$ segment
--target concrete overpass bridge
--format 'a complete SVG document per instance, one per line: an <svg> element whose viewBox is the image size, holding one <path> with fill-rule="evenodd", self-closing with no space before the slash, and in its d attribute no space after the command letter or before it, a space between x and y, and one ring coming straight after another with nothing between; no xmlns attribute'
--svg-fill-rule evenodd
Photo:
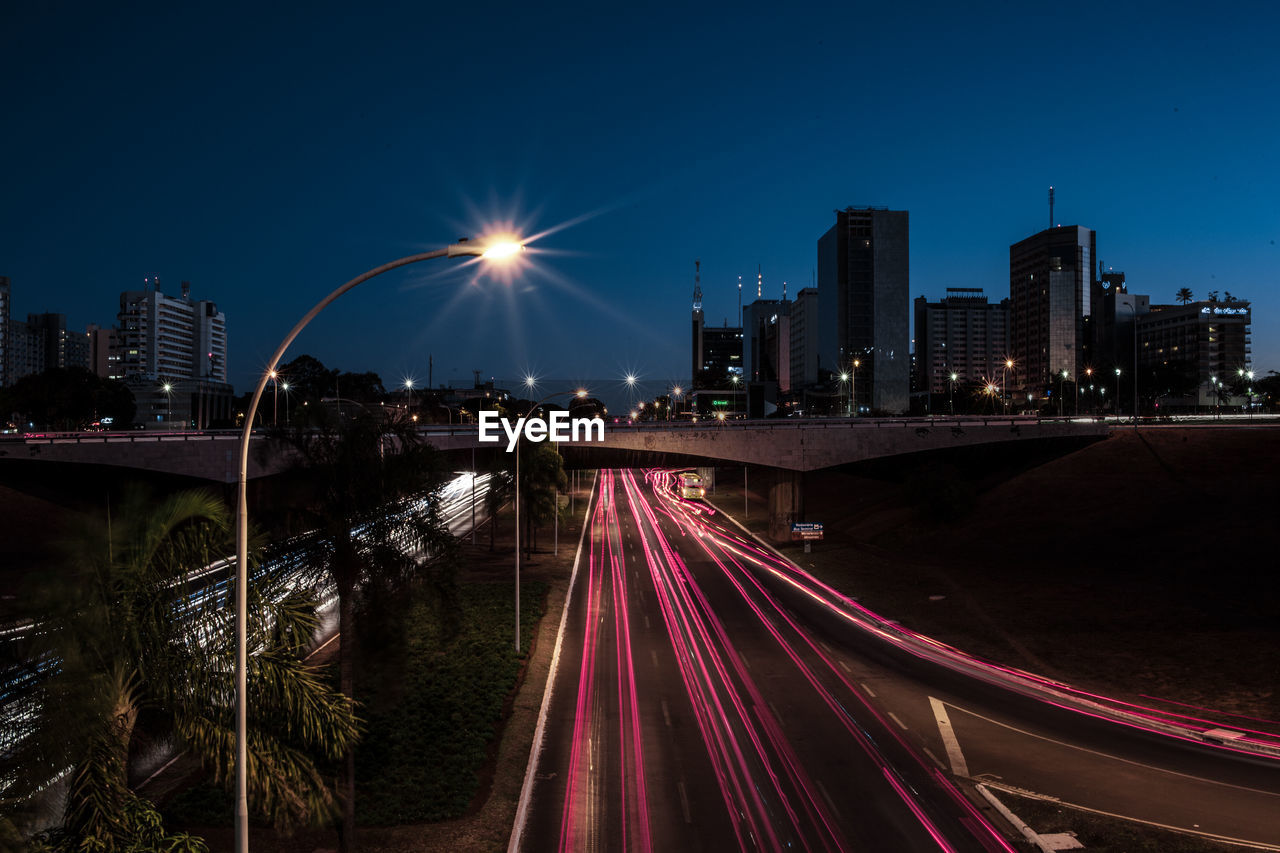
<svg viewBox="0 0 1280 853"><path fill-rule="evenodd" d="M803 475L808 472L874 459L976 446L1105 437L1108 426L1095 420L1042 420L1032 417L964 417L913 419L828 418L684 423L606 424L603 441L560 444L567 466L574 468L743 465L769 469L768 484L772 537L787 538L791 522L803 518ZM164 433L134 432L28 434L0 439L0 472L6 462L20 460L98 465L146 470L232 484L237 479L238 430ZM441 452L456 455L458 467L469 467L478 454L484 460L504 451L505 443L479 443L476 425L422 427L421 434ZM282 472L295 463L292 449L263 433L255 436L250 456L250 478Z"/></svg>

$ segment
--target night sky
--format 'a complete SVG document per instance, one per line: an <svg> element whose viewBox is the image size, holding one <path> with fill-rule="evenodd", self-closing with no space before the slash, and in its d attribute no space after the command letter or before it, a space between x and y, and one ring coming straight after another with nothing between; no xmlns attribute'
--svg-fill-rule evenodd
<svg viewBox="0 0 1280 853"><path fill-rule="evenodd" d="M370 267L506 223L538 238L515 280L476 275L479 266L438 260L369 282L326 311L293 347L346 370L377 370L390 386L411 375L424 384L431 353L436 383L485 375L689 377L688 320L695 258L701 258L708 323L734 318L739 274L753 295L758 263L770 298L810 284L818 239L842 206L882 205L911 211L911 294L940 298L947 286L982 287L995 299L1008 295L1008 246L1047 226L1047 186L1057 187L1056 222L1096 228L1099 258L1127 274L1130 288L1169 303L1180 286L1252 299L1254 369L1280 369L1280 65L1275 44L1280 20L1275 4L1058 4L1028 13L1018 4L844 4L806 9L735 5L697 11L597 3L569 6L414 3L368 11L353 4L94 4L10 1L0 9L0 84L5 120L0 139L0 272L13 280L14 312L61 311L75 328L115 322L119 292L158 274L167 293L190 279L194 297L215 300L228 317L231 379L244 391L294 321L328 291Z"/></svg>

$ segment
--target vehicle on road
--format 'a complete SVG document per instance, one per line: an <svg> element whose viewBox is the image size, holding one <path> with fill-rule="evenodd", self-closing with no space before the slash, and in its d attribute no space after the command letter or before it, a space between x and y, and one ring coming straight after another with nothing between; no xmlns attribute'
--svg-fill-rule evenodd
<svg viewBox="0 0 1280 853"><path fill-rule="evenodd" d="M688 499L701 499L705 497L706 492L701 475L694 472L682 472L678 477L678 485L681 497Z"/></svg>

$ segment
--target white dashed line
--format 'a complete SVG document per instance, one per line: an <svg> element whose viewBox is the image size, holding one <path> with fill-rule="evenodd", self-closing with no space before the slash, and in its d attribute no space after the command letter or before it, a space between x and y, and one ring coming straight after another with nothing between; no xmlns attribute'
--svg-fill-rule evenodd
<svg viewBox="0 0 1280 853"><path fill-rule="evenodd" d="M909 730L906 724L891 711L887 714L898 726L904 730Z"/></svg>
<svg viewBox="0 0 1280 853"><path fill-rule="evenodd" d="M876 697L875 693L865 682L860 682L860 685L867 694L872 697Z"/></svg>

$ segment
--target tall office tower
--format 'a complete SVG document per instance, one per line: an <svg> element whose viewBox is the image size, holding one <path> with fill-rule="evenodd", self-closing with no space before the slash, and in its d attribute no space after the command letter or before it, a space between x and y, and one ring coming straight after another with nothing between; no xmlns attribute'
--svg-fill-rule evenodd
<svg viewBox="0 0 1280 853"><path fill-rule="evenodd" d="M101 327L95 324L89 324L87 331L89 342L89 369L98 376L105 379L124 379L118 367L116 348L116 330L109 327Z"/></svg>
<svg viewBox="0 0 1280 853"><path fill-rule="evenodd" d="M10 344L9 333L10 304L11 290L10 279L6 276L0 276L0 387L4 387L9 384L8 372L9 348Z"/></svg>
<svg viewBox="0 0 1280 853"><path fill-rule="evenodd" d="M118 320L116 350L120 374L129 382L149 382L197 379L226 383L227 374L226 318L211 301L193 301L190 297L190 284L183 281L181 298L163 294L156 279L153 288L121 293Z"/></svg>
<svg viewBox="0 0 1280 853"><path fill-rule="evenodd" d="M836 211L836 223L818 241L818 282L820 315L823 321L819 342L822 364L837 372L855 370L854 389L857 411L903 412L908 408L910 376L909 291L909 213L882 208L851 208Z"/></svg>
<svg viewBox="0 0 1280 853"><path fill-rule="evenodd" d="M191 300L189 282L183 282L180 298L162 294L158 280L152 280L140 291L127 291L120 294L120 309L111 351L112 367L134 391L139 421L200 428L213 423L230 421L232 388L227 382L227 337L225 316L212 301Z"/></svg>
<svg viewBox="0 0 1280 853"><path fill-rule="evenodd" d="M1018 388L1042 394L1065 369L1073 379L1079 372L1088 347L1086 319L1092 319L1093 264L1096 253L1096 232L1080 226L1059 226L1045 230L1010 246L1011 341Z"/></svg>
<svg viewBox="0 0 1280 853"><path fill-rule="evenodd" d="M792 303L776 300L758 299L743 308L743 359L744 377L747 382L775 383L778 392L786 393L790 390L791 370L790 308ZM771 403L776 402L776 394L766 393L763 397Z"/></svg>
<svg viewBox="0 0 1280 853"><path fill-rule="evenodd" d="M955 374L957 387L989 380L1001 385L1005 378L1004 365L1011 356L1009 340L1009 299L993 304L989 303L981 288L946 288L946 298L930 304L924 296L915 298L915 324L917 387L932 394L944 394L952 390L950 375Z"/></svg>
<svg viewBox="0 0 1280 853"><path fill-rule="evenodd" d="M821 325L819 313L819 293L816 287L808 287L800 290L791 304L790 319L790 384L793 391L817 384L819 380L818 370L820 365L819 356Z"/></svg>

